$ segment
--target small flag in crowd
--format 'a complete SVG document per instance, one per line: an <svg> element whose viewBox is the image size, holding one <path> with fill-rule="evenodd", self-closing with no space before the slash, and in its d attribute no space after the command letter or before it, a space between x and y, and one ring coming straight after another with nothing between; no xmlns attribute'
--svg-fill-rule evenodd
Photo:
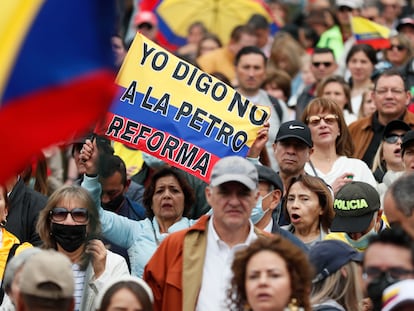
<svg viewBox="0 0 414 311"><path fill-rule="evenodd" d="M19 172L41 149L65 140L76 132L85 131L107 111L116 90L114 83L113 56L110 43L110 39L115 23L115 8L113 0L73 0L69 1L55 0L44 1L40 0L15 0L3 2L0 14L0 57L2 64L0 71L0 124L2 159L0 174L0 183Z"/></svg>
<svg viewBox="0 0 414 311"><path fill-rule="evenodd" d="M370 45L376 49L381 49L389 47L389 40L390 30L386 27L365 18L359 17L352 17L352 30L358 44L364 43Z"/></svg>

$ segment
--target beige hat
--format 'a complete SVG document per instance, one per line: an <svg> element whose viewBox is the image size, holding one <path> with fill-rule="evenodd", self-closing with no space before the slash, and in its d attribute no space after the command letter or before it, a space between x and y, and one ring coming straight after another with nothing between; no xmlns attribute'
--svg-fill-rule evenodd
<svg viewBox="0 0 414 311"><path fill-rule="evenodd" d="M74 296L74 281L71 262L66 256L54 250L42 250L42 251L31 256L27 261L23 267L21 278L20 290L22 293L31 295L42 298L52 299L69 298Z"/></svg>

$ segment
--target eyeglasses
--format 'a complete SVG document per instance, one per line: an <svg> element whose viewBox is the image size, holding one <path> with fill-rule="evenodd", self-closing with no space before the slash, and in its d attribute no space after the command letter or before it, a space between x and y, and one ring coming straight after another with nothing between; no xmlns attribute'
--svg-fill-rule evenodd
<svg viewBox="0 0 414 311"><path fill-rule="evenodd" d="M388 94L389 91L391 91L391 94L394 96L400 96L404 94L405 92L405 90L403 89L377 89L373 91L379 95L384 95Z"/></svg>
<svg viewBox="0 0 414 311"><path fill-rule="evenodd" d="M338 117L337 115L333 114L328 114L325 116L319 116L315 115L313 116L309 116L307 119L308 124L313 125L311 126L316 126L320 124L321 120L325 120L324 121L327 125L331 125L335 123L337 121Z"/></svg>
<svg viewBox="0 0 414 311"><path fill-rule="evenodd" d="M365 270L363 274L363 277L365 280L370 279L374 282L377 281L384 275L388 281L392 283L406 278L413 274L414 274L414 270L409 270L402 268L391 268L385 271L382 270L374 267L370 267Z"/></svg>
<svg viewBox="0 0 414 311"><path fill-rule="evenodd" d="M324 67L330 67L332 64L332 62L312 62L313 66L318 67L320 67L320 65L324 65Z"/></svg>
<svg viewBox="0 0 414 311"><path fill-rule="evenodd" d="M83 208L75 208L70 211L68 209L61 207L54 207L50 212L50 216L52 220L58 222L63 221L67 218L68 214L71 214L72 219L76 222L81 223L85 223L88 219L88 213L87 209Z"/></svg>
<svg viewBox="0 0 414 311"><path fill-rule="evenodd" d="M383 139L385 140L384 141L390 144L394 144L398 142L398 139L401 139L401 142L404 135L391 134Z"/></svg>
<svg viewBox="0 0 414 311"><path fill-rule="evenodd" d="M406 50L406 47L402 45L398 44L398 45L391 44L388 48L389 51L396 49L401 52L402 51Z"/></svg>

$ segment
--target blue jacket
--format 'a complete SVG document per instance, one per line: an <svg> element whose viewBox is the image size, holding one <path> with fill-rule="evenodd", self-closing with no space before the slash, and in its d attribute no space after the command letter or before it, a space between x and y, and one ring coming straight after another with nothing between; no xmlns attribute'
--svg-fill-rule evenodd
<svg viewBox="0 0 414 311"><path fill-rule="evenodd" d="M100 196L101 192L101 186L97 177L89 177L85 176L82 185L91 195L99 211L100 219L102 226L102 231L105 238L118 245L127 249L131 266L131 274L142 278L145 266L157 248L159 243L170 233L185 229L191 226L195 221L184 217L179 221L168 228L168 233L160 233L158 224L155 217L152 220L148 218L143 220L135 221L105 210L101 206Z"/></svg>

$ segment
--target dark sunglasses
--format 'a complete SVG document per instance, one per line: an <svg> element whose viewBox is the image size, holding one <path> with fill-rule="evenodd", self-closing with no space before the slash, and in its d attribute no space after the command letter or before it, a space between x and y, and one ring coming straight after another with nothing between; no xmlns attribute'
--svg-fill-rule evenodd
<svg viewBox="0 0 414 311"><path fill-rule="evenodd" d="M402 139L400 140L402 141L404 135L390 134L390 135L384 138L384 141L391 144L394 144L398 142L398 139Z"/></svg>
<svg viewBox="0 0 414 311"><path fill-rule="evenodd" d="M329 114L327 115L322 117L317 115L311 116L307 118L308 125L309 124L313 126L316 126L320 124L321 120L325 120L324 121L327 125L331 125L335 123L333 122L336 122L338 118L338 116L334 114Z"/></svg>
<svg viewBox="0 0 414 311"><path fill-rule="evenodd" d="M313 66L318 67L320 67L320 65L324 65L324 67L330 67L332 64L332 62L312 62Z"/></svg>
<svg viewBox="0 0 414 311"><path fill-rule="evenodd" d="M389 49L390 51L396 48L397 50L401 52L402 51L406 50L406 47L402 45L396 45L392 44L388 47L388 51Z"/></svg>
<svg viewBox="0 0 414 311"><path fill-rule="evenodd" d="M86 208L75 208L70 211L68 209L61 207L54 207L50 212L50 216L53 221L58 222L63 221L67 218L68 214L71 214L72 219L76 222L83 223L87 221L88 219L88 212Z"/></svg>

